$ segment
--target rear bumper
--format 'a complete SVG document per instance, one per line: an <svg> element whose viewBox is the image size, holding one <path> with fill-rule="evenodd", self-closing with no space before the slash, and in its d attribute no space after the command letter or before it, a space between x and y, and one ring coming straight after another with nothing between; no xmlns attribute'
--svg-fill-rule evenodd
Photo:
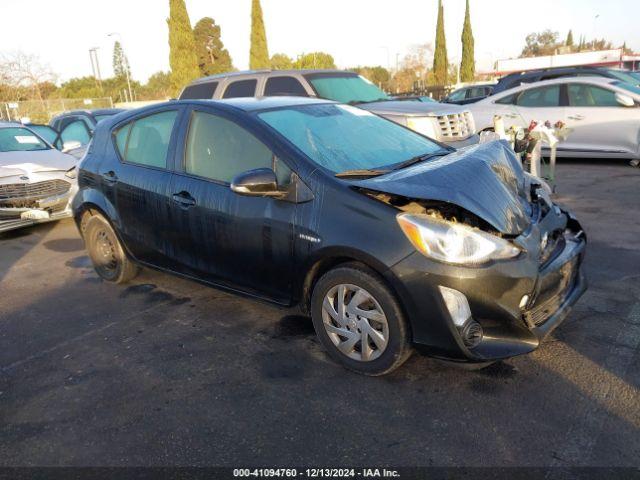
<svg viewBox="0 0 640 480"><path fill-rule="evenodd" d="M431 261L419 253L414 253L394 266L389 273L389 280L394 286L411 324L414 344L431 355L459 362L483 362L507 358L528 353L538 348L543 339L562 323L587 288L587 282L582 267L586 244L585 236L574 238L580 227L571 217L566 216L575 232L567 232L567 243L551 262L541 268L539 257L540 231L536 228L526 237L529 247L523 256L511 261L498 262L482 268L453 267ZM438 287L447 287L463 293L467 299L473 320L482 325L483 337L479 344L472 348L465 347L459 330L453 323ZM522 298L526 296L530 299L524 306Z"/></svg>

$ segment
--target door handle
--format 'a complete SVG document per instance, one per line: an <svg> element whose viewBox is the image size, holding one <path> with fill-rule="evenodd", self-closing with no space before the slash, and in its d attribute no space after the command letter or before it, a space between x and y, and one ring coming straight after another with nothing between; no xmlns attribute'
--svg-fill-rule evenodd
<svg viewBox="0 0 640 480"><path fill-rule="evenodd" d="M575 114L568 117L569 119L576 120L583 120L585 117L583 115L579 114Z"/></svg>
<svg viewBox="0 0 640 480"><path fill-rule="evenodd" d="M176 193L172 195L173 201L181 205L182 207L187 208L196 205L196 201L188 192L182 191L183 192Z"/></svg>
<svg viewBox="0 0 640 480"><path fill-rule="evenodd" d="M118 178L114 171L110 170L112 171L104 172L102 174L102 179L108 184L114 184L117 182Z"/></svg>

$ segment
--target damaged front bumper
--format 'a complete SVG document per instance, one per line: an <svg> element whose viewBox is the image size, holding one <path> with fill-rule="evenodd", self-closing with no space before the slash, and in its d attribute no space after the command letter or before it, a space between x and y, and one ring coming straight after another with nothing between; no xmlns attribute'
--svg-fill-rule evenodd
<svg viewBox="0 0 640 480"><path fill-rule="evenodd" d="M391 268L389 280L394 283L411 322L413 341L434 356L460 362L486 362L528 353L536 349L544 338L562 322L587 288L587 282L582 267L586 244L586 237L579 224L571 214L554 205L551 210L541 221L533 222L527 231L514 240L525 251L515 260L497 262L481 267L455 267L435 262L418 253L412 254ZM482 326L482 339L472 346L467 346L461 329L455 325L438 287L445 287L461 293L466 298L471 314L470 320Z"/></svg>
<svg viewBox="0 0 640 480"><path fill-rule="evenodd" d="M11 196L6 194L0 197L0 233L40 223L55 221L72 216L71 203L78 189L77 182L71 182L64 180L68 185L65 191L51 194L33 195L17 195ZM58 182L63 181L58 178Z"/></svg>

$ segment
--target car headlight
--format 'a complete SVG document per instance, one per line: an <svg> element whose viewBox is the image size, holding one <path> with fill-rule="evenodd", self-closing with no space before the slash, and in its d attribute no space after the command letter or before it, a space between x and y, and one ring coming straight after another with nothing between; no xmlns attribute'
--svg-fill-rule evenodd
<svg viewBox="0 0 640 480"><path fill-rule="evenodd" d="M429 258L449 264L474 266L483 264L493 260L500 260L513 258L520 254L521 250L511 242L499 237L465 225L450 222L422 214L399 214L396 219L404 233L418 251Z"/></svg>
<svg viewBox="0 0 640 480"><path fill-rule="evenodd" d="M419 133L428 137L436 139L437 135L434 124L433 119L429 117L407 117L407 126L411 129Z"/></svg>
<svg viewBox="0 0 640 480"><path fill-rule="evenodd" d="M65 177L72 179L76 179L77 175L77 167L74 166L65 173Z"/></svg>

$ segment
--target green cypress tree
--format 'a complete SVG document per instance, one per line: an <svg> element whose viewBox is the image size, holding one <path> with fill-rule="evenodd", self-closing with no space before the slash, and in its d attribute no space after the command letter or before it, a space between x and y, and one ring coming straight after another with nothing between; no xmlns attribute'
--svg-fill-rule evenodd
<svg viewBox="0 0 640 480"><path fill-rule="evenodd" d="M197 60L195 44L193 32L184 0L169 0L170 8L170 15L167 20L169 31L170 63L171 73L171 82L172 94L176 95L192 80L199 77L200 73Z"/></svg>
<svg viewBox="0 0 640 480"><path fill-rule="evenodd" d="M221 38L221 27L215 23L214 19L208 17L204 17L196 23L193 31L196 48L196 53L201 74L206 76L231 71L233 70L232 59L227 49L225 48Z"/></svg>
<svg viewBox="0 0 640 480"><path fill-rule="evenodd" d="M568 34L566 39L565 46L569 47L573 47L574 46L574 42L572 30L569 30Z"/></svg>
<svg viewBox="0 0 640 480"><path fill-rule="evenodd" d="M446 42L444 24L444 12L442 2L442 0L439 0L438 7L438 13L436 31L436 40L433 67L434 80L436 85L447 85L448 69L448 62L446 46Z"/></svg>
<svg viewBox="0 0 640 480"><path fill-rule="evenodd" d="M113 64L114 76L117 78L124 78L128 75L131 76L131 73L129 64L128 59L124 51L120 42L116 41L114 44L113 57Z"/></svg>
<svg viewBox="0 0 640 480"><path fill-rule="evenodd" d="M261 6L259 0L252 0L252 20L250 50L250 69L268 69L270 65L266 35Z"/></svg>
<svg viewBox="0 0 640 480"><path fill-rule="evenodd" d="M462 57L460 69L460 78L462 82L472 82L475 78L474 40L470 18L469 0L466 0L466 10L462 34L461 41L462 39Z"/></svg>

